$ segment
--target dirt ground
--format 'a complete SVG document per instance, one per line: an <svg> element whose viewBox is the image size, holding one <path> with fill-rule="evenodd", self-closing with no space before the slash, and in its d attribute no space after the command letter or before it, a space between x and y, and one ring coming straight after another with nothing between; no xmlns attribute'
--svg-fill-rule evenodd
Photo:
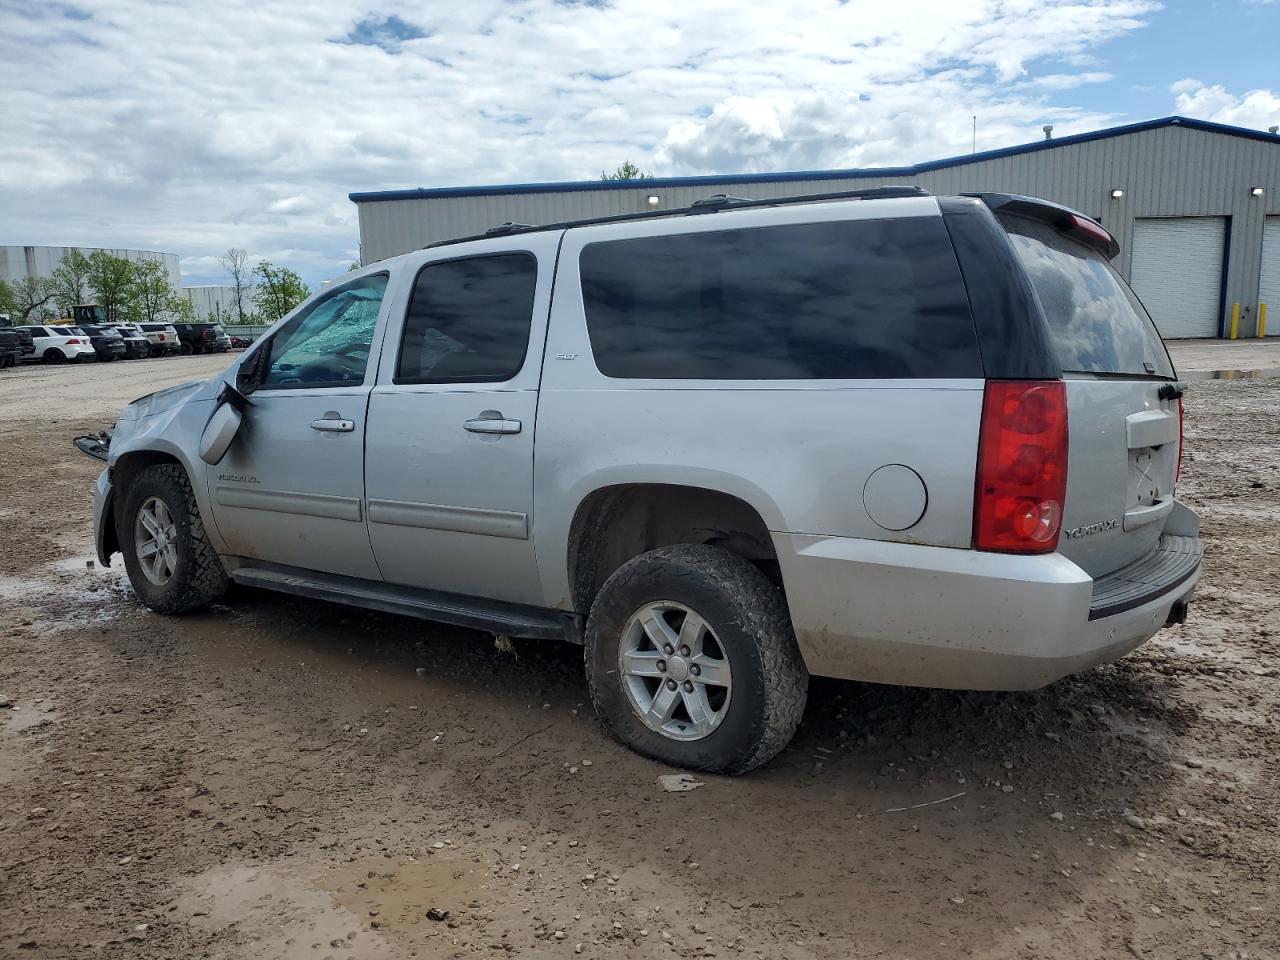
<svg viewBox="0 0 1280 960"><path fill-rule="evenodd" d="M938 692L816 680L796 742L768 767L741 779L706 777L700 790L665 794L656 778L671 771L607 741L590 712L578 648L525 642L505 654L486 635L241 589L211 613L179 619L151 615L134 601L118 567L91 570L90 487L97 466L70 448L71 435L110 424L122 399L224 366L225 356L71 369L0 371L0 698L0 958L285 958L658 957L865 958L1263 958L1280 956L1280 727L1277 723L1280 629L1280 378L1192 382L1181 495L1204 516L1206 575L1186 626L1169 629L1123 660L1030 694ZM1202 369L1258 367L1211 357Z"/></svg>

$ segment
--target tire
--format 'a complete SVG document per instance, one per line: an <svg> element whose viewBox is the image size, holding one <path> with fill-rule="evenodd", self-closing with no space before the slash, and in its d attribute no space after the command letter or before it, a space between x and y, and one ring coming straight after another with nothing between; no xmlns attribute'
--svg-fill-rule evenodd
<svg viewBox="0 0 1280 960"><path fill-rule="evenodd" d="M199 610L222 598L228 588L228 579L221 561L208 541L186 472L176 464L159 464L144 469L133 479L116 514L117 535L130 581L137 596L150 609L163 614L180 614ZM173 547L172 551L165 550L172 568L165 577L163 569L148 574L139 551L139 531L147 536L146 523L139 517L145 507L151 511L152 520L168 518L165 541ZM160 513L157 503L163 504L164 514Z"/></svg>
<svg viewBox="0 0 1280 960"><path fill-rule="evenodd" d="M44 362L51 364L59 364L65 362L67 358L62 351L53 347L44 350L43 357Z"/></svg>
<svg viewBox="0 0 1280 960"><path fill-rule="evenodd" d="M182 342L179 349L179 353L184 356L192 355L193 351L192 345L186 342Z"/></svg>
<svg viewBox="0 0 1280 960"><path fill-rule="evenodd" d="M717 547L685 544L660 548L629 560L606 581L591 607L585 639L585 664L591 700L604 726L615 739L638 752L670 764L717 773L742 774L770 761L789 743L804 713L809 678L798 649L782 592L746 559ZM678 648L667 661L659 649L636 650L636 645L653 646L650 632L639 625L639 618L658 612L678 642L700 635L688 660ZM668 697L680 699L663 729L641 717L645 702L674 680L679 685ZM620 661L625 648L632 661L658 673L627 677ZM708 631L684 631L690 614L702 619ZM693 701L705 720L701 728L694 722ZM713 675L726 679L725 686L706 679Z"/></svg>

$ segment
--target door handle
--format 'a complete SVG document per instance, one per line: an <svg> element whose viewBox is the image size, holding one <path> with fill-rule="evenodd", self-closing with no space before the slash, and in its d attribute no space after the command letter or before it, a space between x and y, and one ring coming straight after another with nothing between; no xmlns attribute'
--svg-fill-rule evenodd
<svg viewBox="0 0 1280 960"><path fill-rule="evenodd" d="M355 428L354 422L348 419L334 418L327 417L311 421L311 428L318 431L325 432L353 432Z"/></svg>
<svg viewBox="0 0 1280 960"><path fill-rule="evenodd" d="M465 430L475 433L492 434L516 434L521 432L522 426L521 420L504 419L499 411L484 411L480 417L465 421L463 425Z"/></svg>

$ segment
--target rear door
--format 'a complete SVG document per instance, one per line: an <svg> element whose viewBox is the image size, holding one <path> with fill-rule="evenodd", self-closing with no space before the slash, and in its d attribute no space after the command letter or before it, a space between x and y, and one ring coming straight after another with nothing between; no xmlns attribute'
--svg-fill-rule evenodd
<svg viewBox="0 0 1280 960"><path fill-rule="evenodd" d="M1171 360L1146 310L1102 252L1068 236L1048 222L1017 215L1001 215L1001 221L1041 303L1067 386L1069 441L1066 496L1059 549L1093 577L1105 576L1157 547L1167 518L1172 511L1180 441L1180 401L1169 396L1175 375Z"/></svg>

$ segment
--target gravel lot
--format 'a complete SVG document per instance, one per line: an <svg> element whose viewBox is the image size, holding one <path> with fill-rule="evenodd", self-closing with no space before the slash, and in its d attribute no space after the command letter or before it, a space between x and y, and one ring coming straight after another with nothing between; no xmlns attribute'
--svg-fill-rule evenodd
<svg viewBox="0 0 1280 960"><path fill-rule="evenodd" d="M748 778L713 778L693 793L662 793L656 776L671 771L611 744L591 717L577 648L524 642L505 654L481 634L244 590L208 614L174 620L147 613L132 600L119 568L91 569L90 486L97 466L70 448L72 435L108 425L127 398L224 367L226 356L0 372L0 828L0 957L407 958L592 957L934 958L1256 958L1280 956L1280 734L1276 723L1280 609L1280 378L1191 383L1182 497L1203 514L1207 571L1190 618L1121 661L1032 694L953 693L815 680L806 719L792 748ZM1179 351L1208 350L1201 369L1264 367L1250 352L1180 344Z"/></svg>

